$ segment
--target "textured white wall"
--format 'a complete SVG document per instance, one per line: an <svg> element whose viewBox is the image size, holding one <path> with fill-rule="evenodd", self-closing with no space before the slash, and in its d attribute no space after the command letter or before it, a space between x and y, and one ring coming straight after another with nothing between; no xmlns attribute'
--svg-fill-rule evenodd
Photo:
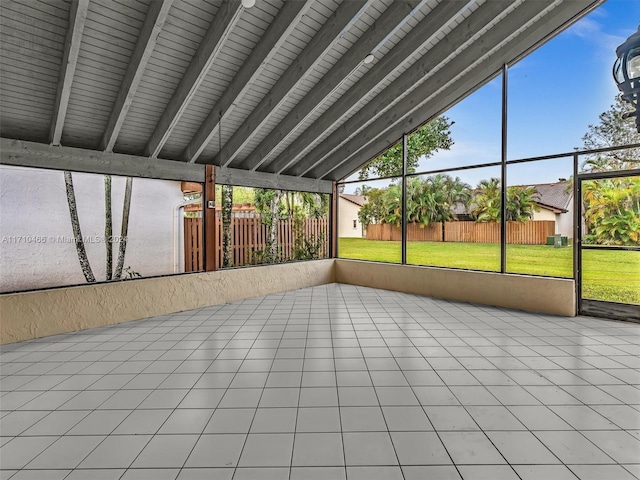
<svg viewBox="0 0 640 480"><path fill-rule="evenodd" d="M339 198L338 213L339 229L338 227L339 237L354 237L359 238L363 237L362 230L362 226L358 218L358 214L360 207L349 201L343 198ZM353 221L356 220L356 228L353 227Z"/></svg>
<svg viewBox="0 0 640 480"><path fill-rule="evenodd" d="M63 172L59 171L5 166L0 166L0 291L5 292L85 283L73 242L68 240L73 237L66 197ZM169 274L174 272L174 207L183 200L180 182L135 178L133 183L128 240L124 266L129 266L143 276ZM106 247L104 241L104 179L102 175L74 173L73 177L79 218L83 237L92 239L85 244L89 260L97 281L105 281ZM113 235L119 237L120 233L125 181L125 177L112 177ZM117 261L118 244L114 242L114 269Z"/></svg>
<svg viewBox="0 0 640 480"><path fill-rule="evenodd" d="M567 207L568 211L567 213L557 215L556 220L556 232L568 237L569 238L573 238L574 236L573 228L574 204L573 198L572 197Z"/></svg>
<svg viewBox="0 0 640 480"><path fill-rule="evenodd" d="M549 210L541 208L538 212L534 212L532 220L542 220L555 221L555 233L572 238L573 236L573 200L569 205L569 212L560 214L557 214Z"/></svg>

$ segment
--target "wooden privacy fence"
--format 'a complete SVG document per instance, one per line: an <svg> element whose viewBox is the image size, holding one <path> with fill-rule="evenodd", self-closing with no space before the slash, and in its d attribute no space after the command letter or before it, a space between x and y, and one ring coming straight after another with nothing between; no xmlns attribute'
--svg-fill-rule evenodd
<svg viewBox="0 0 640 480"><path fill-rule="evenodd" d="M407 241L442 241L442 223L438 222L421 228L420 225L412 223L407 225ZM402 241L401 227L390 224L371 224L367 226L366 237L369 240Z"/></svg>
<svg viewBox="0 0 640 480"><path fill-rule="evenodd" d="M232 250L231 248L233 266L241 266L260 263L254 252L263 252L266 246L268 235L267 228L262 222L260 216L246 218L238 217L232 217L231 228ZM185 218L184 217L185 267L186 272L202 270L202 218ZM295 244L294 220L280 220L278 226L279 261L284 261L292 257ZM305 219L304 224L304 238L316 242L320 235L324 234L320 252L319 258L327 257L328 251L328 219L323 218L319 219ZM222 239L223 235L221 218L216 216L216 250L218 265L222 265Z"/></svg>
<svg viewBox="0 0 640 480"><path fill-rule="evenodd" d="M407 224L407 241L435 241L481 243L500 243L500 223L493 222L455 221L444 223L444 233L441 221L422 228L416 224ZM553 236L555 232L555 221L528 221L524 222L507 222L507 244L521 244L536 245L545 244L548 236ZM366 238L370 240L401 241L401 227L389 224L372 224L367 227Z"/></svg>

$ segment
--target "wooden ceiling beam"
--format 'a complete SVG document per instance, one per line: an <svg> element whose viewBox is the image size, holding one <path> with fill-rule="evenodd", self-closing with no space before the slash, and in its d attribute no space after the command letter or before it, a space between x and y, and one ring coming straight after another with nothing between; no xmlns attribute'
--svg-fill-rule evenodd
<svg viewBox="0 0 640 480"><path fill-rule="evenodd" d="M0 138L0 163L14 166L63 170L78 172L174 180L192 182L202 182L204 177L204 165L195 165L177 161L154 159L148 157L99 151L73 147L55 146L40 143Z"/></svg>
<svg viewBox="0 0 640 480"><path fill-rule="evenodd" d="M74 76L77 64L82 36L88 10L89 0L73 0L71 4L69 18L69 25L66 36L62 61L52 121L50 129L49 140L52 145L60 145L62 133L67 111Z"/></svg>
<svg viewBox="0 0 640 480"><path fill-rule="evenodd" d="M290 91L300 83L310 69L316 65L339 37L357 18L359 13L370 0L349 0L341 3L333 14L306 46L239 128L235 132L213 160L214 164L224 166L237 166L232 163L240 151L255 133L286 98Z"/></svg>
<svg viewBox="0 0 640 480"><path fill-rule="evenodd" d="M296 162L310 144L310 140L320 138L324 132L330 129L344 116L354 109L361 100L377 87L407 60L411 56L435 37L449 21L457 15L468 2L451 0L439 4L389 52L377 61L375 65L352 87L341 98L330 107L302 134L296 139L263 169L275 173L282 173Z"/></svg>
<svg viewBox="0 0 640 480"><path fill-rule="evenodd" d="M183 160L190 162L195 162L214 136L221 119L228 111L236 100L244 95L261 71L261 66L275 55L286 39L295 28L301 18L312 6L314 0L292 1L285 2L280 11L249 56L212 109L205 120L187 146L182 155Z"/></svg>
<svg viewBox="0 0 640 480"><path fill-rule="evenodd" d="M499 25L506 26L517 17L523 25L526 18L528 26L505 46L486 56L468 71L464 67L464 63L468 65L473 64L472 52L462 54L454 71L440 71L429 80L429 84L433 86L432 91L423 97L423 101L415 105L413 109L403 116L398 116L393 124L389 124L377 135L371 139L363 139L362 148L343 156L343 162L326 171L315 170L308 173L312 175L317 174L327 178L336 179L346 178L394 142L404 133L412 131L426 120L433 118L498 75L504 64L512 65L529 52L541 45L553 35L567 27L595 7L574 2L564 2L533 21L525 6L530 2L526 3L513 12L511 18L506 18ZM421 92L416 92L416 97L425 92L424 87ZM377 126L372 124L372 130L379 130ZM397 111L388 113L392 116ZM399 104L399 109L404 107Z"/></svg>
<svg viewBox="0 0 640 480"><path fill-rule="evenodd" d="M281 173L303 175L322 163L327 167L331 166L325 160L337 151L343 152L341 146L356 136L361 139L361 133L368 133L367 126L387 111L401 99L408 98L410 102L418 103L421 99L417 94L411 93L420 84L430 84L424 79L435 71L457 60L456 51L473 42L473 37L512 4L512 0L495 0L483 4L455 27L440 41L407 70L373 98L317 146L291 167ZM475 47L467 49L475 51ZM538 4L538 1L529 3Z"/></svg>
<svg viewBox="0 0 640 480"><path fill-rule="evenodd" d="M139 36L121 85L101 141L100 149L108 152L112 151L146 67L156 45L157 39L168 16L173 0L160 0L151 2Z"/></svg>
<svg viewBox="0 0 640 480"><path fill-rule="evenodd" d="M286 116L278 125L238 167L253 170L268 162L269 155L311 114L347 79L361 66L366 56L376 51L380 44L401 26L406 18L423 5L424 0L413 0L409 1L395 1L361 37L354 43L346 54L342 56L324 76L323 80L317 83Z"/></svg>
<svg viewBox="0 0 640 480"><path fill-rule="evenodd" d="M145 154L152 157L157 157L201 83L204 79L212 64L222 48L224 42L239 20L243 9L239 1L223 1L211 24L160 119L145 148Z"/></svg>

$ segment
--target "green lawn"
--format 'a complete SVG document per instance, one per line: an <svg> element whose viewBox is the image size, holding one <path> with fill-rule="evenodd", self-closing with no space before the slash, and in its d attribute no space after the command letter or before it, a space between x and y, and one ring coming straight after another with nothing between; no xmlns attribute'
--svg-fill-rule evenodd
<svg viewBox="0 0 640 480"><path fill-rule="evenodd" d="M585 250L583 256L583 269L584 273L583 296L587 298L627 303L640 304L640 252L605 250L601 251ZM489 271L500 271L500 246L496 244L484 244L449 242L409 242L407 246L407 260L409 264L461 268ZM507 245L507 272L571 278L573 269L573 256L571 247L556 248L544 245ZM400 263L401 257L401 242L377 241L354 238L340 238L338 250L340 258L345 258Z"/></svg>

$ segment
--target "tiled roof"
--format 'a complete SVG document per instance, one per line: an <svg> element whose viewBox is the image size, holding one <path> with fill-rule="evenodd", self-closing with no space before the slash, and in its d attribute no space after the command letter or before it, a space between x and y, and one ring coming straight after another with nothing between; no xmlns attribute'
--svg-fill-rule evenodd
<svg viewBox="0 0 640 480"><path fill-rule="evenodd" d="M539 198L538 203L543 206L549 206L566 212L572 196L572 191L569 182L565 181L561 182L529 185L537 189Z"/></svg>
<svg viewBox="0 0 640 480"><path fill-rule="evenodd" d="M361 195L349 194L340 194L340 198L341 197L359 206L363 206L367 201L365 196Z"/></svg>

